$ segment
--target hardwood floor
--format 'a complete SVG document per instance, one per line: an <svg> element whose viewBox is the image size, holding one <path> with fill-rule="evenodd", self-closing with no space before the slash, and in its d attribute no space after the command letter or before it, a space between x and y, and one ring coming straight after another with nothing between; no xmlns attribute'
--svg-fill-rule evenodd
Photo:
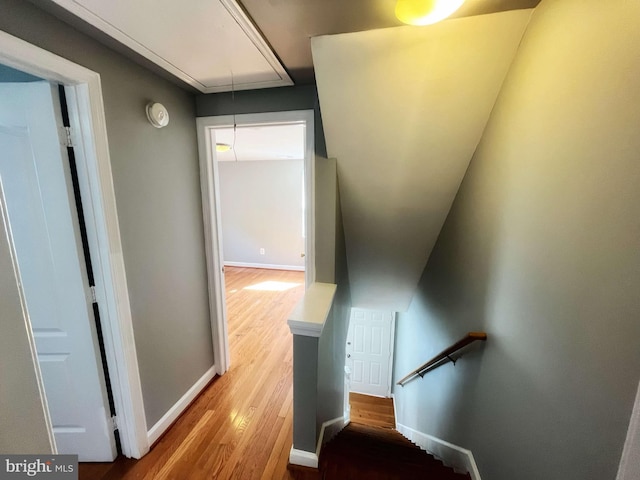
<svg viewBox="0 0 640 480"><path fill-rule="evenodd" d="M224 376L215 378L211 383L144 458L138 461L119 457L113 464L80 464L80 479L85 480L238 479L277 479L298 480L318 477L312 472L286 469L292 440L292 338L286 322L287 317L304 293L304 272L295 272L226 267L226 286L231 368Z"/></svg>
<svg viewBox="0 0 640 480"><path fill-rule="evenodd" d="M349 396L351 422L366 425L377 427L395 429L395 416L392 398L383 398L359 394L351 392Z"/></svg>

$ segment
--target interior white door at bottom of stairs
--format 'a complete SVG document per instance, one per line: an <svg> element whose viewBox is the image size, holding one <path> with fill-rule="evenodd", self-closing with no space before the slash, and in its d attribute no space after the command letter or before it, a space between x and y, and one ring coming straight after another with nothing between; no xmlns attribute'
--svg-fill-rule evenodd
<svg viewBox="0 0 640 480"><path fill-rule="evenodd" d="M391 312L381 312L352 308L347 338L346 352L347 356L346 364L350 371L350 391L357 393L382 397L389 397L391 393L391 381L395 327L395 314Z"/></svg>
<svg viewBox="0 0 640 480"><path fill-rule="evenodd" d="M81 461L114 461L117 452L94 314L92 297L84 255L67 149L63 144L61 108L57 87L44 81L24 83L0 83L0 176L24 294L34 339L56 446L59 454L78 454Z"/></svg>

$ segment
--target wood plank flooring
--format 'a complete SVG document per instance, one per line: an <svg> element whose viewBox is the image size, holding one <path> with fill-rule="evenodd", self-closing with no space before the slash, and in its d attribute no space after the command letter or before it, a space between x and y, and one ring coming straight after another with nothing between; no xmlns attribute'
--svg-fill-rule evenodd
<svg viewBox="0 0 640 480"><path fill-rule="evenodd" d="M366 425L377 427L395 429L395 420L393 402L392 398L383 398L359 394L351 392L349 397L351 422Z"/></svg>
<svg viewBox="0 0 640 480"><path fill-rule="evenodd" d="M236 479L270 479L303 480L317 478L318 473L287 469L292 439L292 338L286 323L287 317L304 293L304 272L296 272L226 267L226 287L231 367L228 373L213 380L209 385L144 458L136 460L119 457L114 463L80 464L81 480Z"/></svg>

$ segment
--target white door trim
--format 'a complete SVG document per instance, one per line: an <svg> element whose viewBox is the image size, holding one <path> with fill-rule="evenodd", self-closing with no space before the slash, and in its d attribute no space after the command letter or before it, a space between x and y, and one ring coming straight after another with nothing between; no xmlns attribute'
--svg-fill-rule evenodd
<svg viewBox="0 0 640 480"><path fill-rule="evenodd" d="M107 360L118 418L118 425L123 454L128 457L141 458L149 449L147 431L131 315L113 183L100 78L99 74L8 34L0 30L0 62L12 67L51 81L65 85L70 116L75 137L78 173L88 236L96 283L96 295L99 305ZM35 372L41 382L39 369Z"/></svg>
<svg viewBox="0 0 640 480"><path fill-rule="evenodd" d="M203 212L207 266L209 286L209 293L215 364L219 375L224 374L230 366L225 299L222 270L224 264L222 256L222 235L220 211L218 164L215 160L216 151L211 141L210 130L215 128L232 126L304 122L306 127L304 170L306 217L305 226L305 281L307 288L315 281L315 177L314 110L293 111L215 116L197 118L197 127Z"/></svg>
<svg viewBox="0 0 640 480"><path fill-rule="evenodd" d="M395 347L395 329L397 314L397 312L392 312L390 339L391 342L390 347L390 359L388 377L388 388L386 398L391 398L392 396L393 375L395 355L394 349Z"/></svg>

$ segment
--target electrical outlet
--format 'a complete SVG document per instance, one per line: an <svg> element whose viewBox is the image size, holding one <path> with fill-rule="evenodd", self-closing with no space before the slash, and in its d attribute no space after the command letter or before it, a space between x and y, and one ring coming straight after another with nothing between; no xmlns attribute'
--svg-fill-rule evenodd
<svg viewBox="0 0 640 480"><path fill-rule="evenodd" d="M260 255L265 255L265 250L264 248L260 248Z"/></svg>

